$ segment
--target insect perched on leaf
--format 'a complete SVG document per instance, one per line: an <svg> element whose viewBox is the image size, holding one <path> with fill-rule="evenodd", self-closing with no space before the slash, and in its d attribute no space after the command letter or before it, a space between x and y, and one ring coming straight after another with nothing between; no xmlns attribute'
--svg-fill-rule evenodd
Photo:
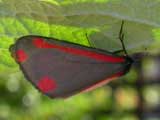
<svg viewBox="0 0 160 120"><path fill-rule="evenodd" d="M117 54L102 50L71 43L64 41L58 40L54 38L50 38L46 37L30 35L19 38L15 44L10 47L11 54L19 65L21 70L23 71L25 77L40 91L48 96L52 98L65 98L84 91L88 91L92 89L107 83L113 79L121 76L127 73L131 66L133 61L127 54L123 41L124 35L122 32L124 22L122 22L121 28L119 34L119 38L122 44L123 50L125 54L122 56L117 55Z"/></svg>

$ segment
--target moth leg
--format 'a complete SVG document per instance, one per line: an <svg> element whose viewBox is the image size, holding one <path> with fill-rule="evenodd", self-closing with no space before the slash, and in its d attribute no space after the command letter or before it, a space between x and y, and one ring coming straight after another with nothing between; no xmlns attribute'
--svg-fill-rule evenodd
<svg viewBox="0 0 160 120"><path fill-rule="evenodd" d="M124 52L124 50L117 50L112 52L114 53L112 54L118 54L122 52Z"/></svg>
<svg viewBox="0 0 160 120"><path fill-rule="evenodd" d="M95 45L90 42L92 41L90 41L88 36L87 33L85 34L87 39L90 46L95 48Z"/></svg>
<svg viewBox="0 0 160 120"><path fill-rule="evenodd" d="M122 19L121 27L119 33L119 39L121 42L122 47L124 52L126 56L128 56L124 43L124 35L123 31L124 21Z"/></svg>

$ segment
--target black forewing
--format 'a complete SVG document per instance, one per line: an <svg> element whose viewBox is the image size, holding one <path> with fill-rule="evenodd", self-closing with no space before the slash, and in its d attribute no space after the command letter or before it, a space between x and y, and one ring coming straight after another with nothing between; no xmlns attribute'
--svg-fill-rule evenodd
<svg viewBox="0 0 160 120"><path fill-rule="evenodd" d="M115 63L100 61L86 56L82 56L65 52L58 49L46 48L38 48L34 46L32 41L36 38L40 38L51 44L55 44L60 46L64 46L69 48L73 48L87 50L100 54L104 54L108 55L115 56L108 52L105 52L101 50L86 47L75 44L65 42L57 40L53 38L49 38L38 36L27 36L20 38L15 45L11 47L11 51L14 55L16 50L22 49L25 51L28 56L28 59L24 62L18 62L24 74L27 78L35 87L39 89L38 84L39 80L44 76L48 76L52 78L56 84L56 89L50 91L46 93L44 93L51 97L64 97L72 95L90 87L110 77L119 72L125 72L126 68L126 62L119 62Z"/></svg>

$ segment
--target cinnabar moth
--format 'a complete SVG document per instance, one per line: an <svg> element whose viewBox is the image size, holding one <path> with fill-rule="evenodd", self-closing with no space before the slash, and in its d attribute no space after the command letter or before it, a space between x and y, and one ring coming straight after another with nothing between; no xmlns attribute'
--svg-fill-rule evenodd
<svg viewBox="0 0 160 120"><path fill-rule="evenodd" d="M113 79L121 76L127 73L129 70L133 61L127 54L124 46L123 41L124 34L122 34L122 30L123 22L122 23L120 33L119 35L125 54L124 56L120 56L114 53L113 53L98 49L84 46L63 41L58 40L54 38L50 38L46 37L30 35L19 38L15 44L10 47L11 54L15 59L19 65L25 76L38 90L52 98L63 98L68 97L80 92L84 91L88 91L92 89L107 83Z"/></svg>

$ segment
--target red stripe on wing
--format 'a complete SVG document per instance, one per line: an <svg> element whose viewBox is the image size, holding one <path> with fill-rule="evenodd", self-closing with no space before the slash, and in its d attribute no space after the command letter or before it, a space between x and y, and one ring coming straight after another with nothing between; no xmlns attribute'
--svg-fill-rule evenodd
<svg viewBox="0 0 160 120"><path fill-rule="evenodd" d="M89 87L82 90L81 93L83 92L87 92L102 86L115 79L123 75L125 73L123 72L119 72L115 74L106 79L99 82Z"/></svg>
<svg viewBox="0 0 160 120"><path fill-rule="evenodd" d="M106 62L110 62L114 63L121 62L125 62L125 58L123 57L116 57L108 55L101 54L86 50L79 49L67 47L53 44L48 43L41 38L35 38L33 41L33 43L36 47L41 48L51 48L56 49L69 53L79 55L88 57L98 60Z"/></svg>

